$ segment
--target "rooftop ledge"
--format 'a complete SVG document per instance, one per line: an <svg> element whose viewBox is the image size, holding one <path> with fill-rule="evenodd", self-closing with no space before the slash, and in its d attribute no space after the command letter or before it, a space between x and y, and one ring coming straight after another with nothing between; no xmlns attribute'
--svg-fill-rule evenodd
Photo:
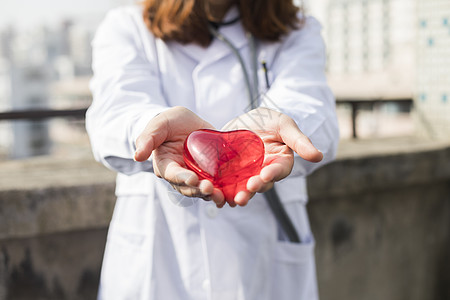
<svg viewBox="0 0 450 300"><path fill-rule="evenodd" d="M104 228L108 225L114 205L114 184L115 174L94 161L92 156L82 156L75 158L42 157L24 160L0 162L0 239L27 237L60 232L97 228ZM421 140L414 138L394 138L396 139L344 141L341 142L337 160L314 173L308 180L310 199L330 198L404 186L450 181L450 142Z"/></svg>

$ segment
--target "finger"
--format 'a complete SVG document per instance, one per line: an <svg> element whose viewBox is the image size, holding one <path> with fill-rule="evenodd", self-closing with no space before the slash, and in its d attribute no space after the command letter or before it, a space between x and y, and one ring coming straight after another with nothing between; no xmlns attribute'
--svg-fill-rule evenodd
<svg viewBox="0 0 450 300"><path fill-rule="evenodd" d="M292 163L290 163L286 160L281 158L277 160L275 160L261 170L260 175L261 180L265 183L278 181L283 179L289 175L292 169Z"/></svg>
<svg viewBox="0 0 450 300"><path fill-rule="evenodd" d="M190 197L197 197L202 198L207 201L211 201L212 199L211 194L213 193L214 189L214 188L211 182L207 180L201 180L198 186L194 186L186 185L183 183L171 183L172 187L179 192L184 195Z"/></svg>
<svg viewBox="0 0 450 300"><path fill-rule="evenodd" d="M211 195L214 191L214 187L212 183L208 180L201 180L198 187L200 192L205 195Z"/></svg>
<svg viewBox="0 0 450 300"><path fill-rule="evenodd" d="M212 201L212 199L210 195L206 196L199 197L201 198L205 201L210 202L208 201Z"/></svg>
<svg viewBox="0 0 450 300"><path fill-rule="evenodd" d="M153 118L147 125L143 132L139 136L136 141L136 151L134 156L134 160L141 162L147 160L150 156L153 150L160 146L168 137L169 131L168 120L161 114Z"/></svg>
<svg viewBox="0 0 450 300"><path fill-rule="evenodd" d="M262 193L272 188L273 186L273 181L265 182L261 179L261 176L257 175L250 178L247 183L247 189L249 192L258 193Z"/></svg>
<svg viewBox="0 0 450 300"><path fill-rule="evenodd" d="M296 152L299 156L308 161L313 162L318 162L323 159L323 155L312 143L309 138L304 135L293 120L286 115L284 119L280 124L279 128L279 132L280 136L284 143Z"/></svg>
<svg viewBox="0 0 450 300"><path fill-rule="evenodd" d="M218 208L222 208L226 203L225 198L221 190L216 188L215 188L213 192L210 197L215 203Z"/></svg>
<svg viewBox="0 0 450 300"><path fill-rule="evenodd" d="M176 162L169 159L165 159L160 161L156 164L155 173L156 174L170 183L175 185L184 186L197 187L199 184L199 179L197 175L193 171L186 169L182 167ZM205 183L202 187L208 188Z"/></svg>
<svg viewBox="0 0 450 300"><path fill-rule="evenodd" d="M234 201L236 205L243 206L247 205L249 200L256 194L246 191L239 191L234 198Z"/></svg>
<svg viewBox="0 0 450 300"><path fill-rule="evenodd" d="M187 197L193 197L204 198L209 197L209 195L205 195L201 193L199 189L195 187L186 186L182 186L173 184L170 185L178 192L183 195Z"/></svg>
<svg viewBox="0 0 450 300"><path fill-rule="evenodd" d="M261 189L264 184L264 183L259 175L257 175L250 178L249 179L246 186L248 191L251 192L257 192Z"/></svg>
<svg viewBox="0 0 450 300"><path fill-rule="evenodd" d="M196 197L204 199L205 201L209 201L213 200L216 204L223 202L223 194L221 200L220 195L216 192L221 190L215 189L210 181L206 180L202 180L198 187L194 186L191 186L180 184L171 183L171 186L180 193L188 197Z"/></svg>
<svg viewBox="0 0 450 300"><path fill-rule="evenodd" d="M237 205L234 200L235 199L229 199L225 201L229 204L230 207L236 207Z"/></svg>

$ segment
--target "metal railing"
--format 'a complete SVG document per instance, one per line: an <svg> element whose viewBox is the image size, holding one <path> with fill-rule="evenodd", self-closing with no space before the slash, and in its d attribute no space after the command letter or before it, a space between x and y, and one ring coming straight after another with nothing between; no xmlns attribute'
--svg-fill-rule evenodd
<svg viewBox="0 0 450 300"><path fill-rule="evenodd" d="M87 110L87 108L81 108L79 109L61 109L57 110L53 109L38 109L16 110L5 112L0 112L0 121L5 120L39 120L58 117L84 118ZM358 139L357 128L357 117L358 111L364 106L369 105L373 107L379 105L390 103L405 104L411 109L413 104L413 99L409 98L397 98L393 99L336 99L336 105L351 105L352 135L354 139Z"/></svg>
<svg viewBox="0 0 450 300"><path fill-rule="evenodd" d="M403 98L381 99L349 99L339 98L335 101L337 105L351 105L352 134L352 138L356 139L358 138L357 129L357 117L358 111L364 106L370 105L372 108L376 106L392 103L399 104L403 104L408 106L409 110L411 110L413 105L413 98Z"/></svg>
<svg viewBox="0 0 450 300"><path fill-rule="evenodd" d="M57 117L67 117L80 118L84 118L87 110L87 108L83 108L79 109L59 109L61 110L53 109L36 109L20 110L16 110L5 112L0 112L0 121L3 120L39 120Z"/></svg>

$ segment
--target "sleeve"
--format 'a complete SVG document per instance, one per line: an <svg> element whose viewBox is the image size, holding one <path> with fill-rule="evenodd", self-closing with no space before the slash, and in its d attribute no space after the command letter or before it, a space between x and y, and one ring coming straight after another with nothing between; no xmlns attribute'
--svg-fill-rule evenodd
<svg viewBox="0 0 450 300"><path fill-rule="evenodd" d="M292 176L306 176L319 167L329 162L335 158L339 137L339 133L335 107L335 99L327 83L325 72L326 57L325 46L321 36L321 25L313 18L309 17L301 29L293 31L282 43L270 68L273 73L273 83L263 98L262 106L277 110L290 116L297 124L300 129L324 155L324 159L319 163L310 163L296 155Z"/></svg>
<svg viewBox="0 0 450 300"><path fill-rule="evenodd" d="M146 125L155 116L168 108L162 92L158 72L156 51L151 51L151 45L154 41L143 41L144 37L149 39L153 37L143 29L144 25L138 22L138 17L125 9L121 8L110 12L98 28L92 44L93 52L93 69L94 75L91 81L90 86L93 96L93 102L86 114L86 126L90 139L95 159L111 169L129 175L142 171L152 171L152 164L150 160L140 164L133 160L135 150L135 141Z"/></svg>

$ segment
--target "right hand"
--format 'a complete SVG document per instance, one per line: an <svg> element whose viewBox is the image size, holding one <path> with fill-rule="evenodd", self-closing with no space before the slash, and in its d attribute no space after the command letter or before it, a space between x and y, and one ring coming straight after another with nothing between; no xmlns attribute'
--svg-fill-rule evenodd
<svg viewBox="0 0 450 300"><path fill-rule="evenodd" d="M294 163L294 158L293 151L295 151L299 156L307 161L314 162L318 162L323 159L323 155L300 130L294 120L288 116L280 112L263 107L259 107L237 117L225 125L224 129L229 130L246 129L252 131L260 137L264 143L265 155L263 165L260 174L251 177L247 182L247 190L240 191L235 195L234 202L238 205L245 206L248 202L255 194L264 192L272 188L275 182L281 180L286 177L291 173Z"/></svg>
<svg viewBox="0 0 450 300"><path fill-rule="evenodd" d="M145 161L153 154L153 165L155 175L166 180L180 193L188 197L198 197L208 200L213 200L219 208L225 204L224 194L219 189L215 188L211 182L207 180L199 180L198 176L192 171L184 167L183 152L183 144L188 135L193 131L200 129L215 129L212 125L199 117L187 108L177 106L169 109L156 116L149 122L144 130L139 136L136 141L136 149L134 159L139 162Z"/></svg>

